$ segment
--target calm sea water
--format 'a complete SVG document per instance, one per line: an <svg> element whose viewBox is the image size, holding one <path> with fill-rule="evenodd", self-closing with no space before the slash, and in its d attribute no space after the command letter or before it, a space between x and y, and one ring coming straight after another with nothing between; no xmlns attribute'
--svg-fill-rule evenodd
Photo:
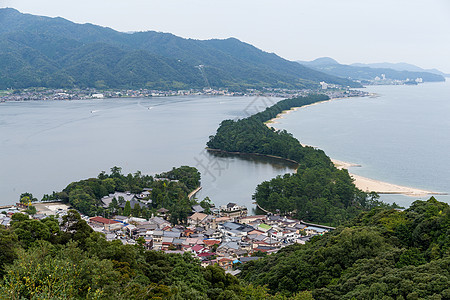
<svg viewBox="0 0 450 300"><path fill-rule="evenodd" d="M201 97L197 96L142 99L121 99L62 101L37 101L0 103L0 204L10 204L18 201L20 193L28 191L41 198L43 194L61 190L70 182L97 176L103 170L107 171L114 166L121 166L124 174L138 170L148 174L155 174L183 165L196 166L202 174L202 182L203 190L197 196L202 199L208 195L217 205L235 202L252 207L251 197L258 183L293 170L288 166L280 162L262 159L238 158L224 158L206 154L204 150L208 137L214 133L222 120L248 116L278 101L274 99L241 97Z"/></svg>
<svg viewBox="0 0 450 300"><path fill-rule="evenodd" d="M450 193L450 81L443 83L428 83L415 86L371 86L364 90L377 93L380 97L372 98L354 98L337 100L304 108L290 114L275 127L285 129L290 132L303 143L319 147L325 151L329 156L339 160L361 164L361 168L351 167L350 172L378 180L429 190ZM388 202L397 202L407 207L415 198L405 196L383 195L382 199ZM439 200L450 203L450 196L435 196Z"/></svg>
<svg viewBox="0 0 450 300"><path fill-rule="evenodd" d="M251 197L258 183L293 170L289 166L278 161L240 157L217 157L203 152L209 135L213 134L222 120L248 116L274 103L276 99L237 97L171 97L173 98L88 100L76 101L44 101L0 103L0 204L16 203L21 192L31 192L40 198L43 194L61 190L70 182L95 176L103 170L107 171L113 166L121 166L124 173L139 171L149 174L159 173L181 165L196 166L202 174L202 190L197 197L202 198L208 196L218 205L235 202L252 207ZM365 90L379 94L378 98L357 98L338 100L301 109L281 120L277 127L286 129L303 143L321 147L329 156L341 160L361 164L362 168L351 168L353 173L383 181L442 192L450 192L450 86L450 82L409 86L386 86L370 87ZM404 196L383 195L383 200L407 205L416 199ZM450 202L449 196L437 196L439 200Z"/></svg>

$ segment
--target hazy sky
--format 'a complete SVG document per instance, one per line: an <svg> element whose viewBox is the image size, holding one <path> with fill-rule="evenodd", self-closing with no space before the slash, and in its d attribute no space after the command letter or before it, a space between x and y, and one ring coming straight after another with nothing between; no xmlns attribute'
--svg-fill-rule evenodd
<svg viewBox="0 0 450 300"><path fill-rule="evenodd" d="M13 7L23 12L48 16L59 16L78 23L91 23L114 28L120 31L139 31L152 30L172 33L187 38L203 39L235 37L268 52L274 52L283 57L292 60L310 60L324 56L330 56L342 63L365 62L409 62L425 68L437 68L450 74L450 0L280 0L276 1L258 0L109 0L0 0L0 7Z"/></svg>

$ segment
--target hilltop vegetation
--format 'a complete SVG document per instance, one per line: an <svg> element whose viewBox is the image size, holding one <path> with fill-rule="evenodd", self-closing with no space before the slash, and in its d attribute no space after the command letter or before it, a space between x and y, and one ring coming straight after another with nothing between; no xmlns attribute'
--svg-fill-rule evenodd
<svg viewBox="0 0 450 300"><path fill-rule="evenodd" d="M196 168L187 166L183 166L178 168L174 168L170 171L156 176L170 179L170 181L159 181L148 175L142 175L139 171L133 174L125 175L121 173L121 167L115 167L111 168L111 175L104 172L100 173L97 178L91 178L71 183L59 193L55 193L46 200L59 199L69 204L74 208L84 214L91 216L99 215L106 216L117 214L122 215L148 218L157 211L156 210L163 207L170 210L171 214L171 222L175 224L186 221L188 216L191 211L191 206L196 202L188 200L188 194L200 185L200 174ZM103 208L102 198L116 192L123 192L128 191L132 193L140 193L146 188L151 190L151 205L137 205L128 209L119 207L121 199L117 199L110 204L107 208Z"/></svg>
<svg viewBox="0 0 450 300"><path fill-rule="evenodd" d="M449 205L432 198L427 201L416 201L405 211L378 209L363 213L345 226L323 236L313 238L308 244L289 246L274 255L249 263L244 266L241 278L254 284L267 285L271 292L279 292L286 295L306 290L310 291L315 299L450 299L450 293L450 210Z"/></svg>
<svg viewBox="0 0 450 300"><path fill-rule="evenodd" d="M208 83L214 88L227 88L233 90L243 90L247 88L275 87L280 88L302 88L317 87L320 81L350 86L360 86L350 80L328 75L284 59L274 54L264 52L250 45L233 38L222 40L210 40L204 41L180 38L171 34L156 32L138 32L131 34L118 32L111 29L90 24L77 24L61 18L50 18L23 14L13 9L5 8L0 10L0 89L12 88L45 87L55 88L90 87L102 89L113 88L179 89L200 88L207 87ZM203 64L203 71L207 79L207 84L198 67Z"/></svg>
<svg viewBox="0 0 450 300"><path fill-rule="evenodd" d="M277 211L307 221L333 225L337 225L357 215L362 211L378 206L389 206L377 200L379 195L365 193L355 187L352 179L346 170L340 170L335 167L328 156L321 150L303 146L288 132L267 127L264 123L271 119L284 110L302 106L329 99L323 95L312 95L305 97L301 97L283 100L261 112L247 118L235 121L231 120L226 120L221 123L215 135L210 137L207 146L211 148L231 152L255 153L276 156L296 161L299 165L296 174L287 174L262 183L256 189L254 198L261 207L273 212Z"/></svg>

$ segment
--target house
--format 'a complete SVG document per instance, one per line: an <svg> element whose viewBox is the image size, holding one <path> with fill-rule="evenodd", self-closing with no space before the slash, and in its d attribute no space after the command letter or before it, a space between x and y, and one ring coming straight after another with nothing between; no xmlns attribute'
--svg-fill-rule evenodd
<svg viewBox="0 0 450 300"><path fill-rule="evenodd" d="M204 208L199 205L196 205L192 206L192 210L194 213L198 213L196 212L200 213L204 212Z"/></svg>
<svg viewBox="0 0 450 300"><path fill-rule="evenodd" d="M160 247L162 244L163 231L161 230L155 230L152 235L154 246L155 247Z"/></svg>
<svg viewBox="0 0 450 300"><path fill-rule="evenodd" d="M198 245L195 245L191 247L191 251L196 254L207 252L208 252L208 249L202 246L202 245L196 244Z"/></svg>
<svg viewBox="0 0 450 300"><path fill-rule="evenodd" d="M122 223L126 223L128 222L128 218L127 216L123 216L117 215L118 216L114 216L113 220L114 218L114 220Z"/></svg>
<svg viewBox="0 0 450 300"><path fill-rule="evenodd" d="M200 224L202 221L208 217L209 216L205 214L200 212L195 212L192 216L188 217L188 223L193 225L198 224Z"/></svg>
<svg viewBox="0 0 450 300"><path fill-rule="evenodd" d="M210 228L208 229L204 232L204 235L208 237L209 238L216 239L221 238L222 234L220 231L215 229Z"/></svg>
<svg viewBox="0 0 450 300"><path fill-rule="evenodd" d="M216 254L209 252L203 252L201 253L200 253L196 256L199 257L202 261L206 260L210 260L208 259Z"/></svg>
<svg viewBox="0 0 450 300"><path fill-rule="evenodd" d="M247 233L249 235L256 235L265 234L265 232L258 230L253 230Z"/></svg>
<svg viewBox="0 0 450 300"><path fill-rule="evenodd" d="M239 237L246 236L248 232L254 230L253 227L243 224L241 224L233 222L228 222L220 225L219 224L219 228L223 234L232 237Z"/></svg>
<svg viewBox="0 0 450 300"><path fill-rule="evenodd" d="M304 230L307 235L308 235L322 234L327 232L330 230L321 227L311 226L307 226Z"/></svg>
<svg viewBox="0 0 450 300"><path fill-rule="evenodd" d="M163 208L158 209L157 211L159 215L160 216L164 218L167 217L167 212L168 214L169 210L162 207Z"/></svg>
<svg viewBox="0 0 450 300"><path fill-rule="evenodd" d="M222 215L227 216L233 218L246 216L247 214L247 208L244 206L240 206L235 203L229 203L226 205L220 206L220 210Z"/></svg>
<svg viewBox="0 0 450 300"><path fill-rule="evenodd" d="M135 195L135 197L141 200L146 199L148 199L150 197L151 193L151 189L149 190L144 189L144 191L140 193Z"/></svg>
<svg viewBox="0 0 450 300"><path fill-rule="evenodd" d="M232 253L238 250L239 250L239 246L237 242L231 241L230 242L226 242L221 244L217 249L216 252L219 253L225 254L226 253Z"/></svg>
<svg viewBox="0 0 450 300"><path fill-rule="evenodd" d="M160 217L152 217L154 218L150 218L149 221L150 224L155 224L161 229L171 225L170 222L167 221Z"/></svg>
<svg viewBox="0 0 450 300"><path fill-rule="evenodd" d="M231 218L226 216L222 217L219 217L215 219L215 223L217 224L221 224L231 221Z"/></svg>
<svg viewBox="0 0 450 300"><path fill-rule="evenodd" d="M262 223L258 226L257 230L265 232L268 232L272 227L269 225Z"/></svg>
<svg viewBox="0 0 450 300"><path fill-rule="evenodd" d="M109 194L109 196L106 196L101 199L103 208L108 208L110 204L114 198L119 202L119 198L123 198L124 202L129 201L136 200L135 198L135 194L131 193L128 191L126 192L116 192L113 194Z"/></svg>
<svg viewBox="0 0 450 300"><path fill-rule="evenodd" d="M91 225L103 227L106 231L111 231L121 229L123 226L123 224L119 222L114 220L108 219L98 216L97 216L89 219L89 224Z"/></svg>
<svg viewBox="0 0 450 300"><path fill-rule="evenodd" d="M130 237L138 233L139 232L138 228L134 225L130 224L127 225L122 228L125 229L128 236L129 235Z"/></svg>
<svg viewBox="0 0 450 300"><path fill-rule="evenodd" d="M232 269L233 265L233 260L228 258L222 258L218 260L218 265L224 269L227 270Z"/></svg>
<svg viewBox="0 0 450 300"><path fill-rule="evenodd" d="M195 233L195 231L191 229L185 229L187 230L183 230L185 231L183 232L186 237L190 237L190 235Z"/></svg>
<svg viewBox="0 0 450 300"><path fill-rule="evenodd" d="M215 245L219 245L221 244L221 240L215 239L206 239L208 240L203 240L204 243L206 247L208 247L210 249Z"/></svg>
<svg viewBox="0 0 450 300"><path fill-rule="evenodd" d="M169 248L173 243L174 238L170 237L163 237L162 240L162 245L161 249L164 250L168 250Z"/></svg>
<svg viewBox="0 0 450 300"><path fill-rule="evenodd" d="M242 208L240 206L235 203L229 203L226 205L220 206L221 210L225 212L231 212L238 211Z"/></svg>
<svg viewBox="0 0 450 300"><path fill-rule="evenodd" d="M256 221L264 221L266 220L266 216L264 215L256 215L252 216L248 216L242 217L237 220L237 222L244 224L249 224Z"/></svg>
<svg viewBox="0 0 450 300"><path fill-rule="evenodd" d="M181 250L183 246L183 244L185 240L184 238L174 238L172 243L175 248L179 250Z"/></svg>
<svg viewBox="0 0 450 300"><path fill-rule="evenodd" d="M181 232L167 231L163 231L163 237L179 238L180 238L181 234Z"/></svg>
<svg viewBox="0 0 450 300"><path fill-rule="evenodd" d="M148 204L138 201L134 199L130 200L129 199L131 209L134 209L136 205L140 205L138 206L141 207L141 208L145 206L148 206ZM128 201L125 202L120 204L119 205L120 208L125 208L126 204Z"/></svg>

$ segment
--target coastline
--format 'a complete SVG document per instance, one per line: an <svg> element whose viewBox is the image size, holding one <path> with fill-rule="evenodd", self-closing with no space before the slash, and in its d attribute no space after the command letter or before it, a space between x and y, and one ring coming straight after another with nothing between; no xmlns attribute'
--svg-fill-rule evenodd
<svg viewBox="0 0 450 300"><path fill-rule="evenodd" d="M404 195L412 197L422 197L434 195L444 195L447 193L443 193L426 190L410 187L398 185L365 177L351 173L349 171L349 175L354 179L354 183L356 187L363 191L368 192L374 191L380 194L397 194ZM346 169L348 170L351 167L361 167L361 165L331 159L337 169Z"/></svg>
<svg viewBox="0 0 450 300"><path fill-rule="evenodd" d="M288 114L299 109L300 109L316 105L324 103L334 101L332 100L345 99L343 98L331 98L328 100L320 101L315 103L306 105L299 107L294 107L288 110L285 110L281 112L274 118L263 123L267 126L272 128L271 124L275 124L279 123L277 121L283 118ZM276 130L277 128L274 127Z"/></svg>
<svg viewBox="0 0 450 300"><path fill-rule="evenodd" d="M447 195L447 193L438 192L426 190L410 187L398 185L365 177L348 172L349 174L354 180L355 186L361 190L367 192L371 192L373 191L379 194L395 194L404 195L412 197L422 197L434 195ZM313 104L293 108L281 112L274 118L264 123L266 126L275 128L271 125L279 123L277 121L286 117L290 113L299 109L343 98L334 98L327 100L318 102ZM361 165L337 160L330 158L336 168L349 170L350 167L361 167ZM300 144L303 146L308 146L316 148L315 146Z"/></svg>
<svg viewBox="0 0 450 300"><path fill-rule="evenodd" d="M257 156L269 158L276 159L286 162L294 164L297 166L300 165L296 161L289 159L277 156L265 154L255 153L234 152L227 151L219 149L215 149L206 147L205 149L208 151L212 152L230 154L234 155L247 156Z"/></svg>

